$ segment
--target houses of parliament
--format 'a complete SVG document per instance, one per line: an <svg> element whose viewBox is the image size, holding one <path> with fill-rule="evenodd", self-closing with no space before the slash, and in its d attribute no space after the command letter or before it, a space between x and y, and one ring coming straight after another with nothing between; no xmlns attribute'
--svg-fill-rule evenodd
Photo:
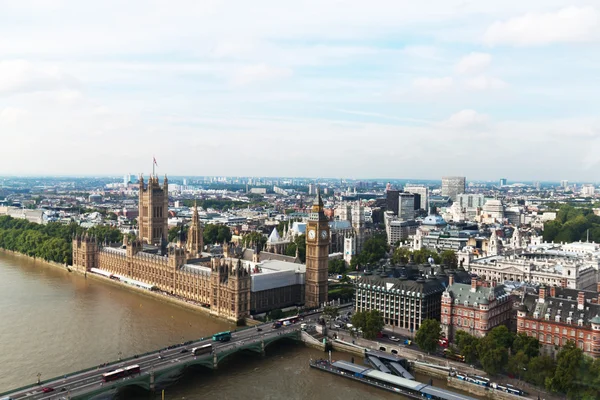
<svg viewBox="0 0 600 400"><path fill-rule="evenodd" d="M176 244L167 244L168 228L168 180L166 175L161 186L157 176L153 175L145 182L142 175L139 180L139 201L138 234L136 238L124 237L122 247L104 246L94 238L85 235L73 238L73 267L79 270L111 277L136 286L158 291L200 304L210 310L211 314L234 321L239 321L251 315L285 307L304 305L309 308L315 308L327 301L327 278L330 231L320 195L315 200L307 223L306 246L306 264L301 264L297 257L289 257L252 248L240 248L229 244L224 246L223 256L214 257L204 252L203 229L195 206L187 237L181 236Z"/></svg>

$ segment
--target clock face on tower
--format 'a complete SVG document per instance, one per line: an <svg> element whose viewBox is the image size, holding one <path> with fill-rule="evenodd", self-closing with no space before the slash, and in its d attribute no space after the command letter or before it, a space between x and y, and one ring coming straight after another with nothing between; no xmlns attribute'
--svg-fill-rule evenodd
<svg viewBox="0 0 600 400"><path fill-rule="evenodd" d="M314 240L316 236L316 234L315 230L309 230L308 234L308 238L312 240Z"/></svg>
<svg viewBox="0 0 600 400"><path fill-rule="evenodd" d="M323 239L327 239L328 235L328 232L326 230L322 230L320 236L321 234L321 238Z"/></svg>

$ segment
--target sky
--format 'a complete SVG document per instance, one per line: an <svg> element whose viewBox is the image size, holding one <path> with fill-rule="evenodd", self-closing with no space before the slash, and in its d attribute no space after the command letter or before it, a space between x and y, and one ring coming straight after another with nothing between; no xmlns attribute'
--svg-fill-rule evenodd
<svg viewBox="0 0 600 400"><path fill-rule="evenodd" d="M124 1L0 0L0 175L113 175L150 173L154 155L161 175L298 176L354 178L404 178L437 179L445 175L463 175L471 179L600 181L600 1L539 0L430 1L378 0L222 0L130 0Z"/></svg>

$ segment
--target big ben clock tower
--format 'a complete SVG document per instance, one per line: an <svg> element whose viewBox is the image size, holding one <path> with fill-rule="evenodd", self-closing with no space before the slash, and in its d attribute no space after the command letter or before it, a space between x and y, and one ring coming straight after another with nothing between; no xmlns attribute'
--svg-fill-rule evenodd
<svg viewBox="0 0 600 400"><path fill-rule="evenodd" d="M315 308L320 306L327 301L328 293L328 265L330 238L330 232L328 220L324 213L322 200L319 191L317 198L313 204L307 225L306 232L306 265L305 288L305 306L309 308Z"/></svg>

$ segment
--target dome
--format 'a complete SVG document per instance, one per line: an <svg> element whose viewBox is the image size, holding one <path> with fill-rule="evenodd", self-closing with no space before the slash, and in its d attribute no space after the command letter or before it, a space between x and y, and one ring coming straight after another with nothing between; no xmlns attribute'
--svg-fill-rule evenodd
<svg viewBox="0 0 600 400"><path fill-rule="evenodd" d="M428 215L423 221L423 225L430 226L443 226L447 225L446 221L439 215Z"/></svg>
<svg viewBox="0 0 600 400"><path fill-rule="evenodd" d="M485 305L489 305L489 300L487 298L483 298L480 302L480 304Z"/></svg>
<svg viewBox="0 0 600 400"><path fill-rule="evenodd" d="M600 324L600 316L597 315L593 318L592 318L590 322L593 324Z"/></svg>

